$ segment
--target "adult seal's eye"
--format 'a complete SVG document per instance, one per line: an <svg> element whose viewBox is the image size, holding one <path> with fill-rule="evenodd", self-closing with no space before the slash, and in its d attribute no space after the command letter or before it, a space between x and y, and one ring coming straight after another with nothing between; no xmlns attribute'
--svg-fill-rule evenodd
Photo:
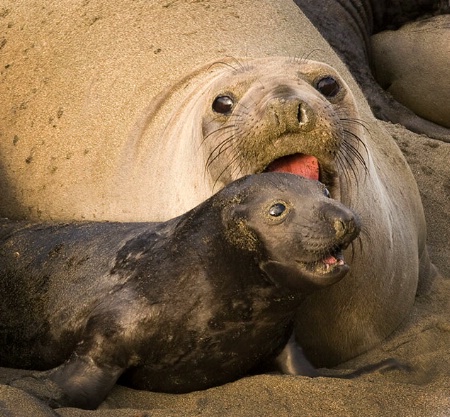
<svg viewBox="0 0 450 417"><path fill-rule="evenodd" d="M234 104L234 100L229 96L223 95L216 97L212 105L212 109L217 113L223 114L227 114L230 113L233 108Z"/></svg>
<svg viewBox="0 0 450 417"><path fill-rule="evenodd" d="M274 217L278 217L282 215L285 211L286 210L286 206L282 203L276 203L269 208L269 212L270 216Z"/></svg>
<svg viewBox="0 0 450 417"><path fill-rule="evenodd" d="M323 95L328 98L330 98L334 97L338 94L340 90L340 86L338 82L334 78L330 76L328 76L321 78L316 84L316 89Z"/></svg>

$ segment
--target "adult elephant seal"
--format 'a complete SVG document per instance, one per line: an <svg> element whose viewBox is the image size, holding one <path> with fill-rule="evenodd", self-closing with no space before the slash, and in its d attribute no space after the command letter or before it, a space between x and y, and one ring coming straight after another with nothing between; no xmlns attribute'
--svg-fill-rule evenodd
<svg viewBox="0 0 450 417"><path fill-rule="evenodd" d="M442 87L442 83L450 79L450 66L448 65L450 53L450 15L447 14L407 24L395 31L388 30L373 36L371 40L374 74L379 84L389 92L397 100L412 110L418 115L450 129L450 89Z"/></svg>
<svg viewBox="0 0 450 417"><path fill-rule="evenodd" d="M343 63L293 2L289 1L192 2L132 1L108 3L93 1L79 5L70 1L62 7L53 2L41 2L37 9L20 2L10 2L9 13L2 13L6 36L2 51L1 107L0 174L0 215L16 219L151 221L166 220L192 209L224 186L244 175L269 170L289 171L322 181L330 190L333 197L360 214L365 229L352 254L352 270L343 281L312 296L299 309L298 330L308 354L317 365L333 365L358 355L381 341L395 329L409 313L419 284L424 288L432 275L426 247L426 230L421 202L414 178L395 142L373 117L364 97ZM304 59L313 55L331 65Z"/></svg>
<svg viewBox="0 0 450 417"><path fill-rule="evenodd" d="M0 283L0 325L3 341L0 347L0 366L53 369L36 377L15 381L16 385L46 399L53 406L71 406L96 409L122 373L124 382L135 388L178 393L208 388L234 380L256 367L276 357L291 336L295 309L307 293L339 282L349 270L341 252L358 236L360 226L357 216L342 204L330 198L327 189L321 183L291 174L266 173L237 180L188 213L163 223L108 223L34 224L4 220L0 225L0 266L2 273ZM55 396L45 397L45 393L53 392Z"/></svg>
<svg viewBox="0 0 450 417"><path fill-rule="evenodd" d="M372 55L370 36L386 29L396 29L406 22L431 14L450 12L450 3L437 0L398 0L394 1L380 0L342 0L330 2L326 0L312 2L308 0L294 0L297 4L344 61L361 87L373 111L378 118L400 124L417 133L423 133L431 137L450 142L450 131L447 124L441 125L441 119L434 117L429 117L427 112L412 113L419 107L426 107L427 103L410 105L410 100L396 100L379 85L372 74L371 67L376 66L378 57ZM439 55L448 56L444 46L433 46L423 37L417 42L428 46L423 49L422 59L428 63L436 61L434 57L428 62L425 54L438 55L436 63L444 66L443 71L449 66L445 63L440 62ZM416 48L409 47L403 44L399 50L394 44L390 52L398 60L397 54L410 54L406 62L416 60L418 52ZM442 94L440 83L432 91L428 91L425 97L431 94L438 97ZM412 91L409 95L415 95L415 100L422 103L422 97L420 93L414 94L415 84L407 87ZM406 60L398 59L403 64Z"/></svg>

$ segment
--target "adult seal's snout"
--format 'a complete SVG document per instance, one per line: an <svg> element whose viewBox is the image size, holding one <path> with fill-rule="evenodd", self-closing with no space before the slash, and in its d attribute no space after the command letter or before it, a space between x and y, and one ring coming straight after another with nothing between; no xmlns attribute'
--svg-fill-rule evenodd
<svg viewBox="0 0 450 417"><path fill-rule="evenodd" d="M273 91L273 96L270 100L270 103L267 107L267 111L274 114L273 115L281 131L289 133L305 131L306 132L314 128L316 117L313 107L308 104L308 97L302 97L302 94L287 86L280 86Z"/></svg>
<svg viewBox="0 0 450 417"><path fill-rule="evenodd" d="M311 106L300 98L293 96L295 97L283 98L276 97L271 100L267 111L275 116L275 122L280 130L286 133L294 133L304 131L306 132L314 128L315 120L315 113Z"/></svg>

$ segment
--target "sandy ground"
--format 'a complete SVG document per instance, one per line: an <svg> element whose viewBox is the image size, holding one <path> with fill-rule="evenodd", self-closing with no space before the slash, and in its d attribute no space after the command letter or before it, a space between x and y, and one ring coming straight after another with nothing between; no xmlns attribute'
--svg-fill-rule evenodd
<svg viewBox="0 0 450 417"><path fill-rule="evenodd" d="M428 295L418 298L409 319L379 347L341 366L342 369L352 369L390 357L413 367L410 372L398 370L367 375L353 380L330 378L311 378L276 375L262 375L244 378L239 381L205 391L181 395L160 394L138 391L116 386L111 394L98 410L90 411L68 408L53 410L20 390L0 384L0 416L62 416L66 417L91 416L152 417L215 416L257 416L261 417L314 416L434 416L450 416L450 244L450 229L448 225L450 218L450 145L414 134L401 127L381 122L388 129L406 156L420 188L428 222L429 234L428 240L432 259L442 275ZM0 368L0 382L4 383L19 376L22 371Z"/></svg>

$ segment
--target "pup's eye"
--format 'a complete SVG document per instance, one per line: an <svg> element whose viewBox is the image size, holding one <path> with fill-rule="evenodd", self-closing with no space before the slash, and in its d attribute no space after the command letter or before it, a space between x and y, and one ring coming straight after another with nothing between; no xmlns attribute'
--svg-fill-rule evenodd
<svg viewBox="0 0 450 417"><path fill-rule="evenodd" d="M282 203L275 203L269 208L269 212L270 216L274 217L278 217L282 215L285 211L286 210L286 206Z"/></svg>

